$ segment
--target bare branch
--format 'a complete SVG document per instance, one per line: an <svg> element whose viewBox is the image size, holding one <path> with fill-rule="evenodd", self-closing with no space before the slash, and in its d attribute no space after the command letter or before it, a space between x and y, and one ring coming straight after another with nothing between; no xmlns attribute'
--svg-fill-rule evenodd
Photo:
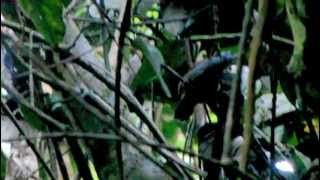
<svg viewBox="0 0 320 180"><path fill-rule="evenodd" d="M246 167L252 136L252 122L254 111L254 96L255 74L255 70L258 53L262 41L262 37L263 29L266 19L268 10L268 0L260 0L259 3L259 16L257 21L254 27L253 28L254 33L253 38L250 45L249 64L248 86L247 99L247 105L246 112L244 116L244 133L243 131L244 142L241 146L240 163L239 161L240 169L241 170L245 172L246 171Z"/></svg>
<svg viewBox="0 0 320 180"><path fill-rule="evenodd" d="M242 33L241 38L239 44L239 48L240 48L237 61L237 68L236 77L233 79L232 86L231 96L229 101L227 114L225 128L223 146L222 161L230 161L229 153L230 149L231 139L231 135L233 124L233 120L235 105L236 98L238 94L240 81L241 79L242 66L245 52L246 41L248 37L249 33L249 24L252 11L253 7L253 0L248 0L247 3L246 8L245 15L242 26Z"/></svg>

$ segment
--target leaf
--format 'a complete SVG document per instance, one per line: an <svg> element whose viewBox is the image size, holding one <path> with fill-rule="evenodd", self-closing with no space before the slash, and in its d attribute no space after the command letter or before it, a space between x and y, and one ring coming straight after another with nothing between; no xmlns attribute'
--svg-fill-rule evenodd
<svg viewBox="0 0 320 180"><path fill-rule="evenodd" d="M290 135L287 141L287 144L289 144L293 146L297 146L299 144L298 139L295 132L293 132L291 136Z"/></svg>
<svg viewBox="0 0 320 180"><path fill-rule="evenodd" d="M311 162L310 158L306 156L299 151L294 148L290 150L290 152L292 156L292 160L293 160L296 167L297 172L295 173L300 174L304 174L307 170L308 169L311 167Z"/></svg>
<svg viewBox="0 0 320 180"><path fill-rule="evenodd" d="M289 72L293 73L293 74L295 78L299 77L304 69L303 57L304 45L304 44L306 40L306 30L304 25L295 11L291 0L287 0L289 1L286 1L286 6L287 14L292 32L295 45L294 48L292 56L289 63L287 67Z"/></svg>
<svg viewBox="0 0 320 180"><path fill-rule="evenodd" d="M160 44L158 47L162 53L164 58L165 58L165 63L171 67L175 69L181 67L182 64L186 62L188 58L185 46L185 44L184 40L169 40L164 43L158 43Z"/></svg>
<svg viewBox="0 0 320 180"><path fill-rule="evenodd" d="M19 0L19 4L24 13L29 17L30 17L37 30L41 32L47 42L54 46L58 45L58 43L62 41L64 36L65 30L65 26L63 20L63 7L68 4L69 0L54 0L56 1L48 0Z"/></svg>
<svg viewBox="0 0 320 180"><path fill-rule="evenodd" d="M132 45L143 53L143 61L142 65L134 79L132 84L131 86L134 90L139 86L145 86L156 78L159 80L162 88L167 97L171 97L171 94L169 89L162 76L161 71L161 64L165 63L161 53L157 48L146 43L142 40L143 39L138 38L133 41Z"/></svg>
<svg viewBox="0 0 320 180"><path fill-rule="evenodd" d="M5 179L6 173L6 165L7 163L6 162L7 160L5 156L2 152L1 150L1 179Z"/></svg>
<svg viewBox="0 0 320 180"><path fill-rule="evenodd" d="M22 105L21 106L20 108L24 118L24 120L26 120L29 125L41 131L45 131L46 130L46 126L44 122L42 120L37 114L26 107Z"/></svg>
<svg viewBox="0 0 320 180"><path fill-rule="evenodd" d="M212 124L218 123L218 119L217 115L213 112L210 111L209 115L210 119L210 123L214 123Z"/></svg>

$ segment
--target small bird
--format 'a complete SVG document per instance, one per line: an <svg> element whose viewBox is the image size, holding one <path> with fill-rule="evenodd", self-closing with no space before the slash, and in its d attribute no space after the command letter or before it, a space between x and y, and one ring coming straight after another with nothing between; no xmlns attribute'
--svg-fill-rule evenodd
<svg viewBox="0 0 320 180"><path fill-rule="evenodd" d="M209 60L199 63L184 76L184 82L179 85L179 91L180 99L176 106L175 113L175 118L182 120L187 120L192 113L194 106L198 103L207 103L212 110L214 102L217 98L217 92L220 85L220 81L223 76L223 72L225 68L231 64L236 58L236 56L228 52L222 52L222 53L209 59Z"/></svg>

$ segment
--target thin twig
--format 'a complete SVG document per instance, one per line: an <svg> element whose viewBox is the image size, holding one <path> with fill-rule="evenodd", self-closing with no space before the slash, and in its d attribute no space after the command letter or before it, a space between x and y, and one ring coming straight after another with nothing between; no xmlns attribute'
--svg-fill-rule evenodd
<svg viewBox="0 0 320 180"><path fill-rule="evenodd" d="M46 114L42 111L36 107L32 105L23 98L21 94L20 94L14 89L5 83L4 83L2 79L1 80L1 86L5 89L6 89L8 93L14 97L17 101L32 111L42 118L42 119L48 123L52 124L54 127L60 130L64 130L67 129L68 126L54 119Z"/></svg>
<svg viewBox="0 0 320 180"><path fill-rule="evenodd" d="M58 85L60 87L64 87L61 89L63 89L68 92L72 92L73 96L81 103L85 103L83 105L87 108L91 106L88 103L84 102L82 98L78 97L80 93L79 89L71 87L70 87L65 83L56 78L52 72L49 72L49 70L41 61L36 64L41 66L39 66L41 70L45 71L47 75L48 75L52 78L54 78L54 80L46 78L44 75L37 71L33 72L37 77L53 86L54 87ZM190 170L198 174L200 174L199 173L203 175L203 172L195 169L187 165L183 162L181 161L171 154L161 149L160 150L159 149L160 153L161 154L169 160L169 162L173 162L175 165L176 163L181 166L186 167ZM131 144L139 151L143 154L149 159L154 162L154 159L143 150L139 147L136 147L135 144ZM134 134L135 136L146 139L146 137L144 136L140 136L142 135L139 131L135 131ZM173 177L177 177L169 171L165 169L164 169L167 173L172 175ZM99 119L103 121L104 122L108 122L104 120L103 115L101 115ZM126 126L127 130L132 132L132 127L128 129L128 126ZM100 112L95 111L92 111L94 115ZM125 91L125 94L128 94L129 91ZM159 165L159 163L155 161L155 164ZM126 123L126 120L121 122ZM114 83L114 80L110 82ZM138 105L134 103L134 106ZM113 129L116 131L117 133L117 129ZM109 121L109 125L111 125L110 123ZM143 114L143 109L142 112Z"/></svg>
<svg viewBox="0 0 320 180"><path fill-rule="evenodd" d="M112 26L114 28L119 29L119 28L115 22L111 20L104 10L103 9L103 8L99 6L96 0L92 0L90 1L94 4L98 11L101 17L101 22L104 26L109 27L107 26ZM111 33L107 27L106 30L107 30L110 37L114 42L117 46L119 46L117 41L115 37L112 32ZM105 17L107 20L107 21L104 19ZM121 27L120 28L121 30Z"/></svg>
<svg viewBox="0 0 320 180"><path fill-rule="evenodd" d="M34 80L32 71L33 69L33 65L31 64L33 64L30 57L32 55L30 54L29 55L29 83L30 99L30 104L34 106L35 99L34 98ZM31 53L33 49L32 50L33 44L33 37L34 31L31 31L30 35L29 33L30 44L31 44L29 52L30 53Z"/></svg>
<svg viewBox="0 0 320 180"><path fill-rule="evenodd" d="M237 39L241 37L242 33L217 33L219 34L209 35L192 35L190 38L190 40L194 41L211 40L216 40L233 39ZM293 40L288 39L280 36L278 35L272 34L272 39L276 41L281 42L285 44L293 46L295 45L293 41Z"/></svg>
<svg viewBox="0 0 320 180"><path fill-rule="evenodd" d="M237 68L236 77L233 79L232 86L231 94L228 106L227 115L226 119L223 143L222 161L230 161L229 153L230 149L231 141L231 135L233 124L234 113L235 105L239 89L239 86L241 78L242 67L245 51L246 42L249 32L249 24L252 11L253 7L253 0L248 0L246 6L245 15L242 26L242 33L239 44L239 48L240 48L237 61Z"/></svg>
<svg viewBox="0 0 320 180"><path fill-rule="evenodd" d="M34 32L33 35L37 40L41 40L39 41L45 42L45 40L41 33L37 32L30 28L23 26L20 25L20 24L10 21L6 20L2 20L1 18L1 26L5 26L12 29L16 31L24 32L30 34L32 32Z"/></svg>
<svg viewBox="0 0 320 180"><path fill-rule="evenodd" d="M163 149L154 149L157 151L169 161L170 165L171 165L184 177L186 177L185 173L181 167L184 167L194 172L195 173L202 175L205 173L201 171L201 170L193 168L188 165L184 162L182 161L173 154ZM147 142L152 142L150 138L149 138L139 130L130 122L127 121L120 116L120 118L123 128L125 129L133 135L138 139L143 140ZM102 109L108 114L112 117L114 118L115 115L113 109L107 104L99 97L91 92L90 94L90 91L87 95L100 106L98 109ZM123 133L120 131L115 126L115 130L119 135ZM105 119L99 119L104 122L105 122ZM122 137L126 137L126 134L123 134Z"/></svg>
<svg viewBox="0 0 320 180"><path fill-rule="evenodd" d="M34 74L43 81L48 83L54 87L60 87L64 91L68 92L81 104L90 112L97 116L102 122L108 123L109 127L114 131L127 139L130 138L127 134L122 133L118 128L114 127L114 124L107 120L105 116L98 110L103 109L107 112L106 113L114 117L114 113L113 108L109 107L102 99L96 99L96 97L89 93L87 96L94 100L96 104L100 104L102 106L97 109L84 100L84 97L80 97L81 93L81 90L73 87L57 78L52 72L46 72L50 70L40 61L36 64L51 77L49 79L42 74L36 71ZM184 167L198 174L205 174L203 171L193 168L186 164L175 156L167 151L163 149L155 149L162 155L170 162L172 162L179 172L181 172L180 166ZM141 138L148 142L148 138L135 128L122 118L122 125L127 131L132 133L136 137ZM130 140L130 144L134 146L137 150L143 154L149 159L154 162L153 157L149 156L147 153L134 143ZM177 177L169 171L165 169L163 170L174 177ZM156 161L155 164L159 164Z"/></svg>
<svg viewBox="0 0 320 180"><path fill-rule="evenodd" d="M186 79L177 72L172 68L169 66L165 64L161 64L161 68L162 67L170 73L180 81L185 84L188 83Z"/></svg>
<svg viewBox="0 0 320 180"><path fill-rule="evenodd" d="M171 162L178 164L181 166L186 168L194 172L198 173L203 174L203 172L193 168L187 165L182 161L172 154L162 149L160 149L159 152L161 154L165 157ZM54 77L53 75L55 74L47 72L49 71L48 68L43 65L42 65L40 66L39 66L42 71L46 72L46 75L47 73L49 77L53 78ZM140 136L143 135L139 132L135 130L133 134L141 138L142 137L145 139L147 139L145 136ZM78 91L75 92L76 89L74 88L70 88L66 90L69 91L73 92L75 96L79 95ZM61 82L63 81L58 81L57 77L52 80L49 79L49 80L51 83L56 82L61 85ZM38 65L42 64L41 60L40 62L36 64ZM103 116L99 116L102 118L101 120L105 119L103 118L101 117L105 117L102 115ZM37 72L33 72L36 73L39 75L41 75ZM81 100L80 98L77 100ZM64 85L66 85L65 83Z"/></svg>
<svg viewBox="0 0 320 180"><path fill-rule="evenodd" d="M134 96L131 91L128 87L122 84L121 83L120 95L130 107L132 107L133 111L144 121L157 140L162 143L166 142L164 137L155 124L148 116L143 109L140 103L139 102ZM105 84L110 89L115 91L115 84L114 79L111 74L107 73L102 74L102 73L94 69L96 68L92 66L92 65L86 62L82 61L77 61L76 63L84 69L91 73L99 80Z"/></svg>
<svg viewBox="0 0 320 180"><path fill-rule="evenodd" d="M56 159L58 163L59 167L63 180L69 180L68 172L66 166L61 152L59 148L59 144L57 139L50 139L53 145L54 150ZM50 144L50 141L49 142Z"/></svg>
<svg viewBox="0 0 320 180"><path fill-rule="evenodd" d="M154 134L157 139L161 142L165 142L165 139L161 133L157 128L154 123L150 120L143 110L143 109L138 101L133 95L130 91L129 89L124 86L122 87L121 88L121 96L128 104L132 106L134 110L137 114L147 125ZM90 64L78 59L83 55L89 53L95 49L96 48L93 48L89 50L85 52L84 52L78 56L71 56L61 61L64 63L69 62L76 60L79 60L78 65L90 72L95 76L101 81L107 85L110 89L115 90L115 84L111 74L107 73L107 79L104 74L100 74L96 69L95 71L96 67L94 67ZM16 29L22 30L20 26L17 26L13 25L13 27L18 28ZM51 65L50 68L53 67L56 65ZM42 38L41 33L40 36ZM39 33L34 33L37 34Z"/></svg>
<svg viewBox="0 0 320 180"><path fill-rule="evenodd" d="M83 33L89 28L89 24L88 26L82 27L79 31L79 32L72 42L68 44L71 44L69 45L65 45L63 46L67 46L63 48L67 51L75 47L78 41L83 35Z"/></svg>
<svg viewBox="0 0 320 180"><path fill-rule="evenodd" d="M68 57L64 59L62 59L58 62L53 64L47 65L46 65L49 69L54 68L55 68L59 65L62 64L71 63L75 61L76 61L80 60L78 59L85 55L89 53L90 53L98 48L99 47L95 47L93 48L92 48L76 56L75 55L71 55ZM16 75L17 79L18 78L24 77L28 75L29 71L27 70L28 71L21 72ZM97 66L94 68L100 68L101 70L101 67ZM32 69L32 71L37 71L34 69ZM101 43L101 44L102 45L104 42ZM59 50L63 51L62 49Z"/></svg>
<svg viewBox="0 0 320 180"><path fill-rule="evenodd" d="M275 135L276 117L276 110L277 92L277 83L278 85L277 76L277 71L278 71L277 67L277 63L274 63L274 65L273 72L271 72L270 79L271 79L270 84L271 88L272 98L271 120L271 132L270 136L271 148L270 152L271 156L271 162L274 162L275 154ZM273 171L271 171L271 180L273 177Z"/></svg>
<svg viewBox="0 0 320 180"><path fill-rule="evenodd" d="M252 122L254 111L254 94L255 74L255 70L258 52L261 45L262 39L263 28L266 20L268 9L268 0L260 0L259 3L259 16L256 23L253 28L254 34L250 45L249 64L248 86L247 99L247 106L246 111L244 117L244 133L243 131L244 142L241 146L240 151L240 159L239 166L240 170L244 171L245 172L246 171L246 167L252 136Z"/></svg>
<svg viewBox="0 0 320 180"><path fill-rule="evenodd" d="M13 138L6 139L2 139L3 142L10 142L19 141L27 139L31 140L36 139L46 139L59 138L57 139L64 138L72 138L91 139L95 139L114 140L121 140L121 138L119 136L111 134L101 133L82 132L52 132L48 133L42 133L41 135L35 136L28 136Z"/></svg>
<svg viewBox="0 0 320 180"><path fill-rule="evenodd" d="M39 167L31 173L29 177L26 178L28 179L34 176L34 174L35 174L43 168L45 167L41 164L40 163L40 167ZM68 149L62 153L62 156L67 155L65 154L69 153L70 149ZM50 162L54 159L50 159L46 161L45 160L45 164L52 163Z"/></svg>
<svg viewBox="0 0 320 180"><path fill-rule="evenodd" d="M170 160L174 162L174 159L177 159L172 157L173 156L168 156L169 154L166 156L170 158L167 159ZM180 163L180 165L188 167L189 170L191 170L191 167L189 166L184 165L182 162L178 162L179 165ZM198 171L193 169L192 171L196 172ZM44 70L42 71L47 71L45 70ZM165 152L164 150L163 152ZM74 89L73 88L73 90L74 90ZM136 131L136 133L137 133L137 132Z"/></svg>
<svg viewBox="0 0 320 180"><path fill-rule="evenodd" d="M71 138L92 139L118 141L120 141L129 143L131 142L127 140L118 136L111 134L102 133L80 132L53 132L49 133L44 133L40 135L36 136L29 136L21 137L10 139L5 139L4 142L8 142L17 141L28 139L30 140L35 139L61 138ZM248 179L254 179L254 177L253 176L249 174L245 174L235 167L230 163L223 163L218 160L213 158L209 158L206 156L196 153L192 151L170 146L169 145L146 141L142 139L138 141L135 142L138 144L147 145L156 148L161 148L166 149L170 151L180 152L188 155L194 157L198 157L203 160L207 161L213 164L223 167L228 167L232 169L234 169L235 172Z"/></svg>
<svg viewBox="0 0 320 180"><path fill-rule="evenodd" d="M107 43L107 42L103 41L106 39L108 32L109 34L107 27L103 25L102 24L101 31L101 36L102 42L106 42L102 44L103 53L103 57L105 64L106 69L109 71L111 71L111 67L108 56L109 49ZM101 7L103 12L105 12L106 8L105 6L105 2L104 0L100 0ZM101 15L101 20L103 20L103 18Z"/></svg>
<svg viewBox="0 0 320 180"><path fill-rule="evenodd" d="M18 121L12 112L2 99L1 100L1 105L6 113L10 118L9 118L15 126L19 132L22 136L26 137L26 135L25 133L18 123ZM43 166L45 170L48 174L51 179L55 179L51 171L41 156L32 142L28 139L26 139L26 141L28 145L32 150L36 156L37 158Z"/></svg>

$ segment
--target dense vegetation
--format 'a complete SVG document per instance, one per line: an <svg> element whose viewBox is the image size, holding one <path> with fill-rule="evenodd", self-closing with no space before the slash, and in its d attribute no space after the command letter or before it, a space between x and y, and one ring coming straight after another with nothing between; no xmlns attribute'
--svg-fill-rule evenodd
<svg viewBox="0 0 320 180"><path fill-rule="evenodd" d="M58 0L54 1L34 0L2 0L1 5L1 179L197 179L320 179L319 168L320 149L319 134L320 98L320 81L317 76L320 47L320 0L201 0L197 1L159 0Z"/></svg>

